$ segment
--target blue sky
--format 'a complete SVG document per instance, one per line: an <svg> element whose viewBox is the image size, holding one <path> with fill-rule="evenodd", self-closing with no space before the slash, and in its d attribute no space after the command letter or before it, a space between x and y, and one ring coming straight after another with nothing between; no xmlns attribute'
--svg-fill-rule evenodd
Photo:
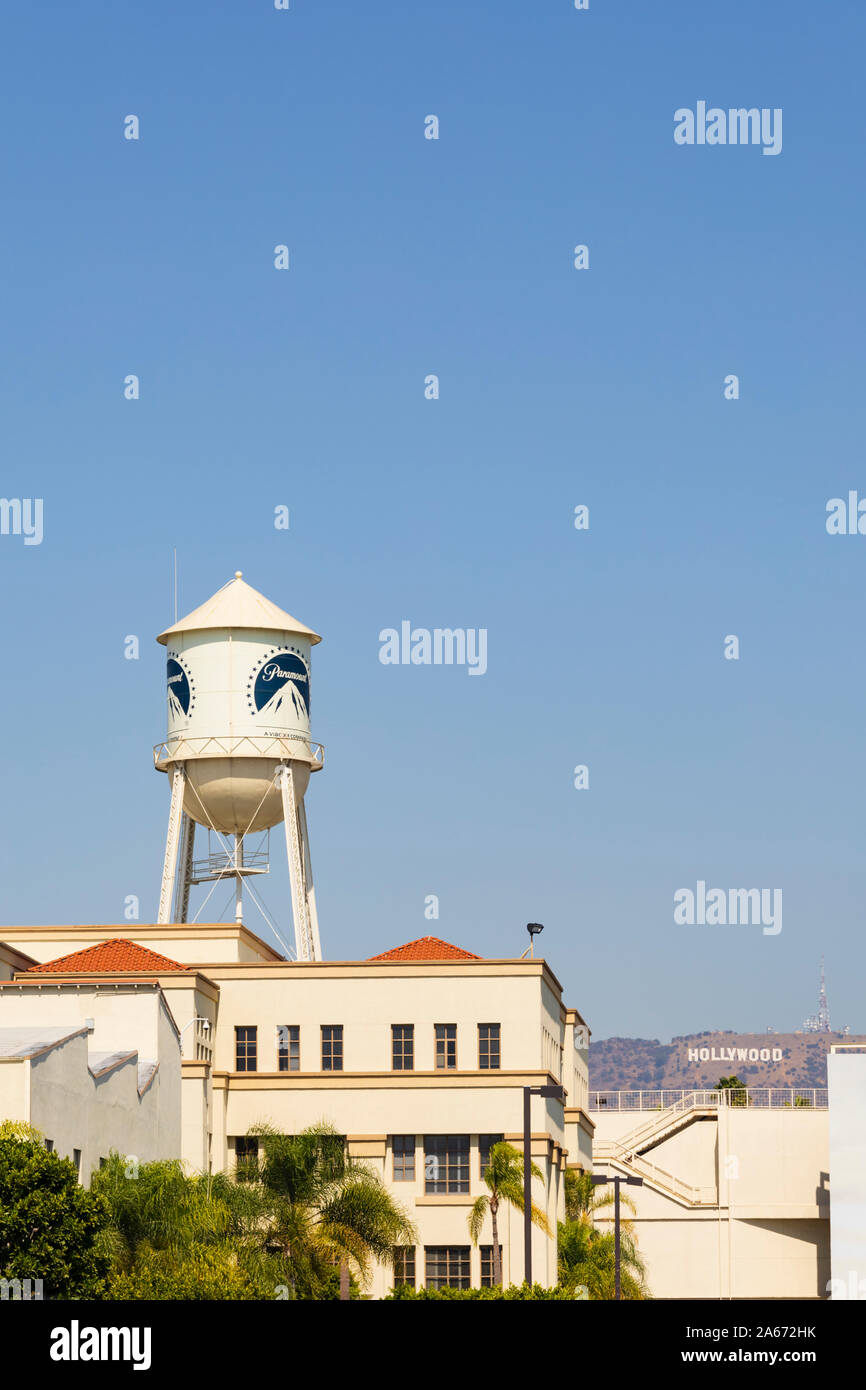
<svg viewBox="0 0 866 1390"><path fill-rule="evenodd" d="M143 921L155 916L169 798L149 751L164 732L164 652L152 639L171 620L170 554L178 546L181 613L199 604L235 572L325 636L314 652L312 730L328 752L307 801L324 948L330 958L365 956L429 931L489 956L522 951L526 920L545 922L544 953L597 1036L794 1027L814 1008L819 955L825 952L833 1022L866 1031L863 1003L864 537L826 535L826 500L866 486L864 466L861 69L866 13L861 3L660 3L409 3L291 3L82 3L12 11L3 18L0 405L3 497L44 498L44 543L0 535L4 645L0 697L5 737L0 821L1 921L121 922L126 894L139 894ZM783 108L783 152L674 145L674 111L697 104ZM401 624L488 629L488 671L381 665L378 632ZM702 879L712 886L782 888L784 928L676 926L672 894ZM290 922L286 876L275 869L263 892L284 931ZM141 660L123 660L125 635L141 637ZM274 270L273 247L290 246L291 270ZM590 269L572 268L575 244L590 246ZM141 140L122 138L127 114L140 116ZM590 530L574 531L575 505L590 506ZM141 399L123 399L126 374L140 376ZM740 376L740 400L723 399L726 374ZM276 505L290 507L290 531L273 529ZM729 633L740 637L740 661L722 657ZM440 140L424 140L426 115L439 116ZM589 790L574 790L575 765L589 766ZM439 920L424 919L425 895L439 895ZM440 399L424 399L427 374L439 375Z"/></svg>

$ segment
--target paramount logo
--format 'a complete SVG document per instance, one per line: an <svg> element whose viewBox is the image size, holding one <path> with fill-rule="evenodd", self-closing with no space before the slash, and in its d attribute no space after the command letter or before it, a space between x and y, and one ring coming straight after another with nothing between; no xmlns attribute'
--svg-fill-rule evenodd
<svg viewBox="0 0 866 1390"><path fill-rule="evenodd" d="M305 674L297 672L292 672L284 670L276 663L270 663L263 668L260 679L267 682L276 679L297 681L302 682L306 680Z"/></svg>
<svg viewBox="0 0 866 1390"><path fill-rule="evenodd" d="M763 155L778 155L782 149L782 108L733 108L725 109L707 106L706 101L697 101L695 112L688 108L679 108L675 113L674 141L679 145L762 145Z"/></svg>
<svg viewBox="0 0 866 1390"><path fill-rule="evenodd" d="M707 889L705 881L698 880L695 892L687 888L677 889L674 895L674 921L679 925L762 925L764 935L778 935L782 929L782 889Z"/></svg>
<svg viewBox="0 0 866 1390"><path fill-rule="evenodd" d="M777 1062L783 1060L784 1052L782 1048L765 1048L761 1049L753 1048L696 1048L688 1047L688 1061L693 1062L701 1061L738 1062L750 1061Z"/></svg>

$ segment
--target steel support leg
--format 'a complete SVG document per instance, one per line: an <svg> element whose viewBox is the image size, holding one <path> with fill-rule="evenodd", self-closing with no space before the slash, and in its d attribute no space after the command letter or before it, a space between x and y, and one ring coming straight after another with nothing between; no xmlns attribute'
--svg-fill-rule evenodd
<svg viewBox="0 0 866 1390"><path fill-rule="evenodd" d="M294 783L291 763L279 765L278 776L281 791L292 901L297 960L314 960L315 956L308 914L304 877L303 853L299 825L298 810L295 802Z"/></svg>
<svg viewBox="0 0 866 1390"><path fill-rule="evenodd" d="M185 771L183 762L174 766L172 776L172 787L169 820L157 922L165 925L171 921L175 880L178 862L185 781Z"/></svg>
<svg viewBox="0 0 866 1390"><path fill-rule="evenodd" d="M310 925L314 955L314 959L319 960L323 959L322 955L314 885L311 863L309 838L304 800L298 807L298 815L301 838L303 847L304 871L308 921Z"/></svg>
<svg viewBox="0 0 866 1390"><path fill-rule="evenodd" d="M179 872L175 886L173 920L177 923L186 923L188 919L190 884L192 869L195 826L195 822L184 812L182 816L179 862Z"/></svg>
<svg viewBox="0 0 866 1390"><path fill-rule="evenodd" d="M242 893L243 877L240 871L243 866L243 835L235 834L235 858L236 880L235 903L235 920L239 926L243 921L243 906Z"/></svg>

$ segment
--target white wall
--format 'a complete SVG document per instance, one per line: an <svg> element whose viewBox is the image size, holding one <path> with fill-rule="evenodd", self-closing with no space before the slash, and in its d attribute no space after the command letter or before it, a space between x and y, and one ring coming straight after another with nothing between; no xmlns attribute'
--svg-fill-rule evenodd
<svg viewBox="0 0 866 1390"><path fill-rule="evenodd" d="M94 1032L77 1036L37 1057L0 1064L0 1118L25 1118L55 1144L56 1151L71 1158L75 1149L82 1150L81 1173L83 1183L112 1149L143 1161L181 1156L181 1080L178 1036L160 991L152 986L64 986L45 981L39 987L5 988L0 995L0 1026L58 1027L80 1028L89 1017L94 1020ZM90 1075L90 1061L98 1053L133 1054L131 1058L101 1076ZM159 1069L142 1095L138 1094L139 1062L156 1060ZM23 1089L25 1115L12 1113L23 1105L15 1096Z"/></svg>
<svg viewBox="0 0 866 1390"><path fill-rule="evenodd" d="M713 1119L698 1118L641 1156L693 1188L708 1188L715 1194L712 1206L690 1207L648 1184L628 1189L637 1210L634 1225L652 1296L659 1298L819 1298L828 1269L828 1114L826 1110L723 1107ZM596 1145L615 1138L627 1142L628 1131L645 1124L652 1115L603 1109L591 1112L596 1124Z"/></svg>
<svg viewBox="0 0 866 1390"><path fill-rule="evenodd" d="M866 1298L866 1052L834 1051L828 1055L828 1081L830 1114L829 1147L832 1294L833 1298Z"/></svg>

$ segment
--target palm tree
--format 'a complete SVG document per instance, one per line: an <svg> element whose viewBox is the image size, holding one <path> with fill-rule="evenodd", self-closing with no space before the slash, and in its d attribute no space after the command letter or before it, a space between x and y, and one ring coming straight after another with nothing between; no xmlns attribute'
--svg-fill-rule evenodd
<svg viewBox="0 0 866 1390"><path fill-rule="evenodd" d="M558 1258L560 1283L571 1288L583 1286L591 1299L611 1299L615 1297L615 1237L613 1231L602 1232L595 1227L595 1216L601 1210L614 1204L616 1195L609 1189L593 1183L591 1174L568 1168L565 1175L566 1222L558 1226ZM645 1280L645 1268L638 1251L633 1223L626 1219L621 1222L621 1290L625 1299L641 1299L648 1296ZM632 1213L636 1212L634 1202L621 1191L620 1204Z"/></svg>
<svg viewBox="0 0 866 1390"><path fill-rule="evenodd" d="M327 1124L319 1123L292 1137L264 1125L255 1126L248 1132L259 1139L259 1154L245 1161L242 1176L259 1186L269 1208L265 1246L288 1262L295 1288L309 1292L323 1284L335 1266L353 1268L363 1282L368 1276L371 1260L392 1264L395 1246L414 1244L418 1236L406 1212L395 1202L374 1170L348 1157L344 1137Z"/></svg>
<svg viewBox="0 0 866 1390"><path fill-rule="evenodd" d="M108 1200L112 1217L111 1231L108 1240L113 1261L125 1271L130 1270L141 1250L181 1252L204 1237L217 1235L223 1223L222 1206L207 1201L206 1194L194 1179L189 1178L179 1160L156 1161L141 1165L133 1174L128 1171L127 1159L113 1151L104 1166L93 1176L92 1189L102 1193Z"/></svg>
<svg viewBox="0 0 866 1390"><path fill-rule="evenodd" d="M483 1176L490 1193L478 1197L469 1215L469 1228L472 1241L477 1244L486 1214L490 1212L492 1231L493 1283L498 1286L502 1284L502 1275L497 1218L500 1202L504 1200L522 1212L524 1208L523 1175L523 1154L508 1142L498 1142L491 1147L487 1166ZM531 1203L530 1213L532 1222L547 1234L552 1234L546 1216L540 1208ZM542 1179L543 1175L538 1166L531 1163L532 1176Z"/></svg>
<svg viewBox="0 0 866 1390"><path fill-rule="evenodd" d="M562 1286L574 1290L580 1287L586 1290L586 1296L593 1300L611 1300L615 1298L615 1238L612 1232L603 1233L595 1229L587 1217L559 1225L558 1259L559 1281ZM627 1300L641 1300L650 1296L645 1281L645 1269L632 1236L623 1229L621 1233L621 1296Z"/></svg>
<svg viewBox="0 0 866 1390"><path fill-rule="evenodd" d="M583 1221L593 1225L596 1212L615 1204L615 1197L611 1188L593 1184L592 1174L575 1169L565 1169L565 1205L567 1222ZM621 1191L619 1205L636 1215L636 1205L629 1196ZM633 1224L627 1220L622 1223L622 1227L629 1235L633 1235Z"/></svg>
<svg viewBox="0 0 866 1390"><path fill-rule="evenodd" d="M720 1078L714 1089L718 1091L730 1091L734 1093L730 1098L729 1103L736 1106L747 1106L749 1102L749 1091L746 1083L742 1081L735 1075Z"/></svg>

